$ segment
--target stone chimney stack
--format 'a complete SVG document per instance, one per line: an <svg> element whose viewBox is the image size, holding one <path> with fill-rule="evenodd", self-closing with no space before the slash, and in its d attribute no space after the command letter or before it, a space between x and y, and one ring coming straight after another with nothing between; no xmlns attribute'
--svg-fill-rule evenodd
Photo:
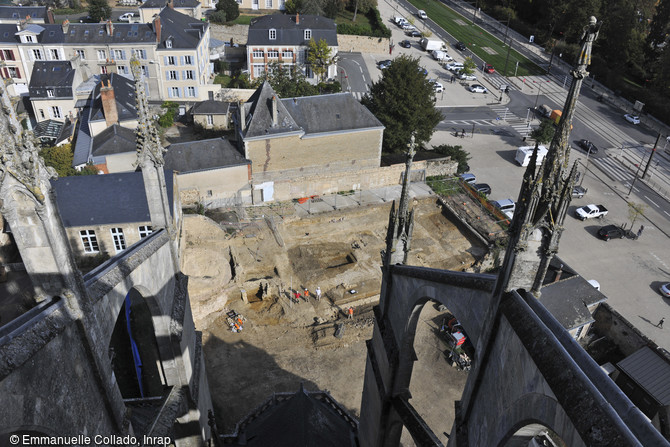
<svg viewBox="0 0 670 447"><path fill-rule="evenodd" d="M113 23L111 20L107 20L106 24L106 28L108 36L112 36L113 34Z"/></svg>
<svg viewBox="0 0 670 447"><path fill-rule="evenodd" d="M272 100L272 112L271 110L272 116L272 126L275 127L278 125L278 118L277 103L277 99L276 95L273 95Z"/></svg>
<svg viewBox="0 0 670 447"><path fill-rule="evenodd" d="M169 8L174 9L174 5L173 0L168 0L167 5Z"/></svg>
<svg viewBox="0 0 670 447"><path fill-rule="evenodd" d="M558 282L561 278L563 271L563 264L561 264L559 269L556 273L555 277L554 282Z"/></svg>
<svg viewBox="0 0 670 447"><path fill-rule="evenodd" d="M69 26L70 23L68 19L65 19L62 23L63 34L67 34Z"/></svg>
<svg viewBox="0 0 670 447"><path fill-rule="evenodd" d="M160 16L157 15L154 19L153 22L154 27L154 31L156 35L156 42L159 43L161 42L161 23Z"/></svg>
<svg viewBox="0 0 670 447"><path fill-rule="evenodd" d="M296 13L296 25L299 25L299 13Z"/></svg>
<svg viewBox="0 0 670 447"><path fill-rule="evenodd" d="M108 127L114 124L118 123L118 112L116 104L115 95L110 76L102 75L100 92L103 111L105 118L107 128Z"/></svg>

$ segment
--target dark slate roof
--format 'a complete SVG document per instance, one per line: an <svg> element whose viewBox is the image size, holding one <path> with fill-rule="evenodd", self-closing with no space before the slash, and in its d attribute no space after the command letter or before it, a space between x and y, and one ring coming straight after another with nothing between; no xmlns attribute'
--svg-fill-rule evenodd
<svg viewBox="0 0 670 447"><path fill-rule="evenodd" d="M90 113L91 113L90 107L85 107L80 114L80 118L77 123L73 161L72 166L78 166L86 164L89 160L92 144L92 137L90 133L89 124Z"/></svg>
<svg viewBox="0 0 670 447"><path fill-rule="evenodd" d="M84 43L92 45L97 44L136 43L156 43L156 37L152 23L113 23L112 34L108 34L107 23L70 23L67 32L63 37L65 43L73 44ZM53 25L61 29L63 28L59 25Z"/></svg>
<svg viewBox="0 0 670 447"><path fill-rule="evenodd" d="M207 170L246 164L250 164L250 161L246 159L224 138L216 138L214 139L177 143L168 146L167 151L164 156L166 168L182 173Z"/></svg>
<svg viewBox="0 0 670 447"><path fill-rule="evenodd" d="M310 29L312 37L316 42L323 39L327 42L329 46L337 46L337 31L335 22L331 19L325 17L312 15L299 15L299 24L295 24L296 18L294 15L272 14L253 19L250 23L248 34L247 45L308 45L304 37L304 30ZM268 29L277 29L276 39L270 41Z"/></svg>
<svg viewBox="0 0 670 447"><path fill-rule="evenodd" d="M173 0L173 4L174 8L196 8L200 3L199 1L195 0ZM166 7L170 0L147 0L138 8L161 8Z"/></svg>
<svg viewBox="0 0 670 447"><path fill-rule="evenodd" d="M29 86L30 90L30 96L44 98L48 97L47 92L47 88L54 89L55 97L73 97L72 87L75 75L75 70L69 61L35 61L34 63ZM66 92L70 94L63 95Z"/></svg>
<svg viewBox="0 0 670 447"><path fill-rule="evenodd" d="M304 446L337 447L358 446L357 422L333 399L325 392L308 392L302 389L293 395L286 393L277 394L249 417L237 425L240 427L237 438L232 437L232 441L243 441L232 445L245 445L251 447L283 447Z"/></svg>
<svg viewBox="0 0 670 447"><path fill-rule="evenodd" d="M282 102L297 124L304 129L306 134L312 134L328 132L347 131L358 129L383 128L383 124L364 106L349 93L339 93L333 94L283 99Z"/></svg>
<svg viewBox="0 0 670 447"><path fill-rule="evenodd" d="M562 277L559 281L544 285L541 290L541 295L539 300L566 330L577 328L594 321L593 317L586 306L591 306L607 299L608 298L595 288L579 275Z"/></svg>
<svg viewBox="0 0 670 447"><path fill-rule="evenodd" d="M46 6L18 6L16 5L8 6L0 6L0 19L14 19L21 20L29 16L33 19L47 19L47 10Z"/></svg>
<svg viewBox="0 0 670 447"><path fill-rule="evenodd" d="M134 172L99 175L78 176L66 177L50 180L55 193L58 210L65 227L69 227L144 222L150 221L150 217L144 187L142 172ZM165 175L168 199L172 211L173 189L173 171L166 170Z"/></svg>
<svg viewBox="0 0 670 447"><path fill-rule="evenodd" d="M617 367L635 382L662 406L666 406L670 405L670 364L646 345L618 363Z"/></svg>
<svg viewBox="0 0 670 447"><path fill-rule="evenodd" d="M15 35L28 34L33 34L37 35L37 42L44 44L64 43L64 37L61 25L53 24L27 24L22 30L18 31L15 24L13 31Z"/></svg>
<svg viewBox="0 0 670 447"><path fill-rule="evenodd" d="M192 114L206 114L210 115L223 114L223 115L228 114L231 103L213 100L206 100L198 103L194 105L192 110Z"/></svg>
<svg viewBox="0 0 670 447"><path fill-rule="evenodd" d="M110 76L117 105L117 110L119 121L136 119L137 115L135 89L134 81L118 74L113 73L108 76ZM100 93L102 81L96 85L92 98L90 121L105 120Z"/></svg>
<svg viewBox="0 0 670 447"><path fill-rule="evenodd" d="M13 24L0 23L0 42L5 43L19 43L20 39L15 34L17 31L17 25Z"/></svg>
<svg viewBox="0 0 670 447"><path fill-rule="evenodd" d="M170 8L164 8L159 14L161 21L161 41L158 46L158 49L166 49L165 40L172 39L172 49L186 48L191 49L196 48L209 25L208 22L201 21Z"/></svg>
<svg viewBox="0 0 670 447"><path fill-rule="evenodd" d="M91 153L93 157L117 154L122 153L132 152L136 150L136 138L135 131L121 126L116 123L103 131L99 134L93 137L93 141Z"/></svg>
<svg viewBox="0 0 670 447"><path fill-rule="evenodd" d="M246 126L245 139L270 135L275 135L287 133L302 133L303 131L291 116L283 103L276 94L268 82L264 82L249 99L243 106L242 113L246 113ZM272 125L272 100L273 96L277 98L278 124L275 126Z"/></svg>
<svg viewBox="0 0 670 447"><path fill-rule="evenodd" d="M33 131L35 137L39 138L41 142L47 143L47 142L51 143L59 139L62 133L65 123L49 119L49 120L42 121L37 124ZM69 119L68 122L69 125Z"/></svg>

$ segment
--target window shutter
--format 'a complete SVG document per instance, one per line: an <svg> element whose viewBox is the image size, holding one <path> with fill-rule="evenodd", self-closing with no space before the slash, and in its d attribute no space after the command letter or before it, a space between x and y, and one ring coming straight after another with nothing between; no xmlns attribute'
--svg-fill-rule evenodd
<svg viewBox="0 0 670 447"><path fill-rule="evenodd" d="M16 67L16 78L20 78L19 79L21 78L20 69L19 67Z"/></svg>
<svg viewBox="0 0 670 447"><path fill-rule="evenodd" d="M182 97L184 96L184 89L183 87L179 87L179 95L177 96Z"/></svg>
<svg viewBox="0 0 670 447"><path fill-rule="evenodd" d="M122 50L121 53L121 59L124 60L126 59L126 54L125 50Z"/></svg>
<svg viewBox="0 0 670 447"><path fill-rule="evenodd" d="M173 97L172 92L172 88L168 88L168 95L171 99L172 95Z"/></svg>
<svg viewBox="0 0 670 447"><path fill-rule="evenodd" d="M10 54L10 60L16 60L14 55L13 50L9 50Z"/></svg>
<svg viewBox="0 0 670 447"><path fill-rule="evenodd" d="M2 71L3 69L3 77L6 78L10 78L9 73L7 68L3 68Z"/></svg>
<svg viewBox="0 0 670 447"><path fill-rule="evenodd" d="M196 99L198 96L198 88L196 87L194 87L194 92Z"/></svg>
<svg viewBox="0 0 670 447"><path fill-rule="evenodd" d="M170 71L166 71L166 80L170 80Z"/></svg>
<svg viewBox="0 0 670 447"><path fill-rule="evenodd" d="M184 58L184 56L180 56L180 65L185 65Z"/></svg>
<svg viewBox="0 0 670 447"><path fill-rule="evenodd" d="M187 71L182 71L182 79L185 80L187 79L186 72Z"/></svg>
<svg viewBox="0 0 670 447"><path fill-rule="evenodd" d="M168 56L164 56L164 64L167 65L168 65L169 61L168 63Z"/></svg>
<svg viewBox="0 0 670 447"><path fill-rule="evenodd" d="M4 50L0 50L0 59L4 61L5 59Z"/></svg>

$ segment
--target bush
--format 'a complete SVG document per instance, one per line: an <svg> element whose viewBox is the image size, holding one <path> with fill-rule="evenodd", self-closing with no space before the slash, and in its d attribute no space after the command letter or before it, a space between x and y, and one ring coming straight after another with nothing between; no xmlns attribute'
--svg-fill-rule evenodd
<svg viewBox="0 0 670 447"><path fill-rule="evenodd" d="M462 146L458 145L454 146L448 145L440 145L438 146L434 146L433 149L436 153L447 156L451 157L452 160L458 162L458 166L457 171L458 174L463 173L469 170L468 161L471 157L467 151L462 150Z"/></svg>
<svg viewBox="0 0 670 447"><path fill-rule="evenodd" d="M226 19L227 17L226 12L221 10L217 10L209 15L209 22L221 24L226 23Z"/></svg>
<svg viewBox="0 0 670 447"><path fill-rule="evenodd" d="M365 15L369 20L370 24L372 25L372 29L366 25L362 25L343 23L337 25L337 30L338 34L356 35L376 37L389 38L391 37L391 31L384 25L379 12L376 8L371 8Z"/></svg>
<svg viewBox="0 0 670 447"><path fill-rule="evenodd" d="M158 123L160 127L166 128L170 127L174 124L174 120L178 112L179 105L177 103L170 101L165 101L161 106L162 108L167 109L165 113L158 118Z"/></svg>
<svg viewBox="0 0 670 447"><path fill-rule="evenodd" d="M331 83L325 83L323 82L318 84L319 91L323 94L338 93L342 91L340 82L336 81L335 81Z"/></svg>
<svg viewBox="0 0 670 447"><path fill-rule="evenodd" d="M213 16L220 12L225 12L225 21L232 21L238 18L239 14L239 5L236 0L220 0L216 6L217 11L209 16L211 21Z"/></svg>

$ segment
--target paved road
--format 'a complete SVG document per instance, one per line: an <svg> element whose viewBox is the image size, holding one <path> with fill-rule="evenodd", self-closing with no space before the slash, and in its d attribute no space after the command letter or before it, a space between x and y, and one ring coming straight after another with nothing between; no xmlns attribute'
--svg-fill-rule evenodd
<svg viewBox="0 0 670 447"><path fill-rule="evenodd" d="M361 53L339 53L338 68L338 80L342 86L342 90L351 92L359 101L369 90L369 86L371 83L371 78L364 60Z"/></svg>

